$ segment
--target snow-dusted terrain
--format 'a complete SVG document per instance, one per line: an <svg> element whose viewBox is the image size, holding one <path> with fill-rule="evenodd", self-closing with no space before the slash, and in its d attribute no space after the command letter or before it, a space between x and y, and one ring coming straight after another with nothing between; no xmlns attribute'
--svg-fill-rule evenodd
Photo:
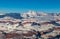
<svg viewBox="0 0 60 39"><path fill-rule="evenodd" d="M58 13L48 13L50 14L42 12L38 12L32 11L30 9L30 11L23 13L12 13L0 14L0 30L3 34L3 32L8 33L21 33L29 35L31 33L28 34L29 31L34 33L35 30L35 32L39 31L40 33L43 32L50 32L51 31L51 33L43 34L45 33L41 34L41 37L46 38L48 38L50 36L54 37L55 36L60 35L60 30L59 32L60 28L60 14ZM52 29L53 31L49 30ZM57 32L56 33L56 31L57 31ZM33 35L33 34L32 33L32 35ZM32 39L33 39L33 38L32 37Z"/></svg>

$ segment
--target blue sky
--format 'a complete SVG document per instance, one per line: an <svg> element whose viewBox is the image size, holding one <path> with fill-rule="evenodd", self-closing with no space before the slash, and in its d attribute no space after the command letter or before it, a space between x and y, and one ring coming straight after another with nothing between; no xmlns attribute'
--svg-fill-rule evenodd
<svg viewBox="0 0 60 39"><path fill-rule="evenodd" d="M38 11L49 12L60 12L60 0L0 0L0 13L15 12L24 12L30 10Z"/></svg>

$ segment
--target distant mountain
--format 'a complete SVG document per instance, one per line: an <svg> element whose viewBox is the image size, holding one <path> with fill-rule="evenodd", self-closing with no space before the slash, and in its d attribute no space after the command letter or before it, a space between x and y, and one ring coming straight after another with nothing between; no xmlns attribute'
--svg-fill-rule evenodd
<svg viewBox="0 0 60 39"><path fill-rule="evenodd" d="M1 18L5 17L5 15L0 15L0 19Z"/></svg>
<svg viewBox="0 0 60 39"><path fill-rule="evenodd" d="M29 11L22 14L22 17L28 18L29 17L33 17L37 16L37 13L34 11L29 10Z"/></svg>
<svg viewBox="0 0 60 39"><path fill-rule="evenodd" d="M50 13L38 12L33 11L29 10L28 12L22 13L8 13L1 15L0 14L0 18L2 18L6 16L7 17L11 17L16 19L20 19L32 17L38 17L42 16L50 18L51 17L55 16L59 16L60 14L60 13Z"/></svg>
<svg viewBox="0 0 60 39"><path fill-rule="evenodd" d="M12 18L18 19L22 19L23 18L20 13L7 13L9 14L5 14L5 16L14 17Z"/></svg>
<svg viewBox="0 0 60 39"><path fill-rule="evenodd" d="M8 14L0 15L0 18L7 17L11 17L17 19L22 19L23 18L20 13L6 13Z"/></svg>

